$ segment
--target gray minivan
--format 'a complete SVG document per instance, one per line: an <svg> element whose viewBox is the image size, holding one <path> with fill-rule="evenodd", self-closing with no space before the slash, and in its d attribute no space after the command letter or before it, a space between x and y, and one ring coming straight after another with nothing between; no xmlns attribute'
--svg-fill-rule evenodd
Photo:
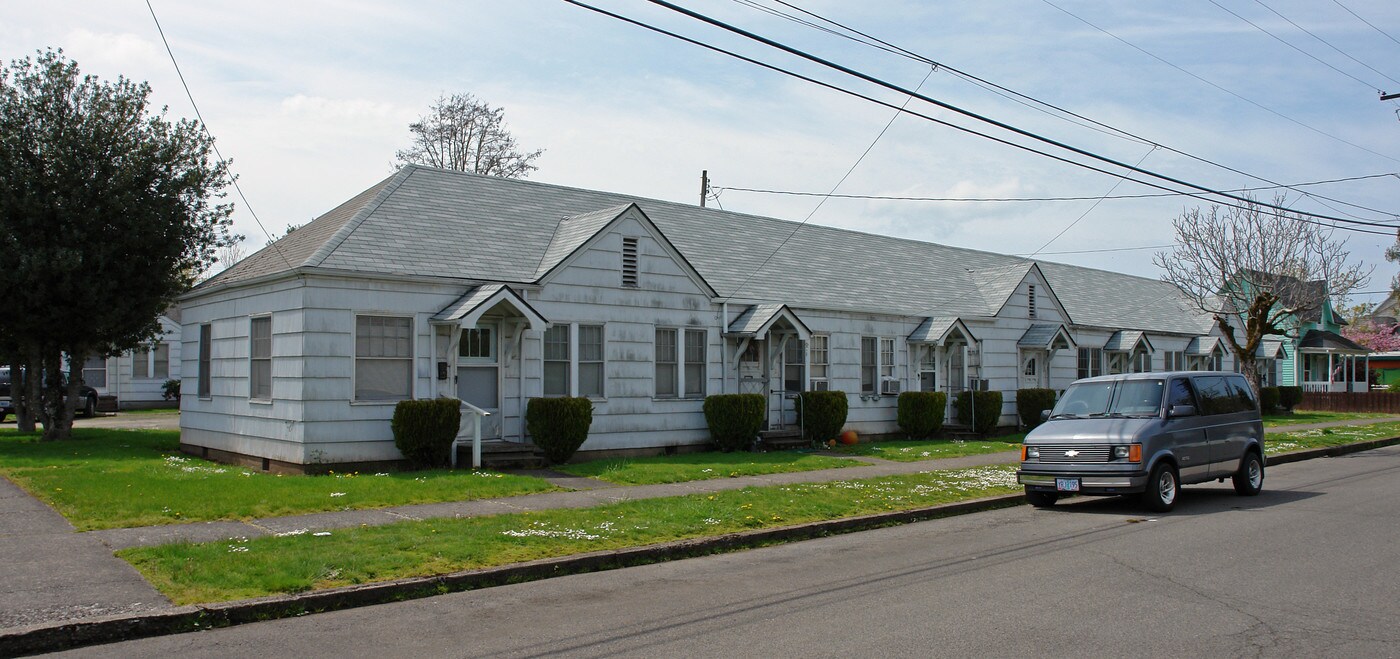
<svg viewBox="0 0 1400 659"><path fill-rule="evenodd" d="M1206 371L1122 374L1077 380L1066 390L1044 422L1025 437L1018 477L1032 506L1047 507L1069 494L1102 495L1140 494L1147 508L1164 513L1174 507L1181 485L1230 478L1238 495L1253 496L1261 491L1264 474L1263 429L1258 403L1244 377L1233 373Z"/></svg>

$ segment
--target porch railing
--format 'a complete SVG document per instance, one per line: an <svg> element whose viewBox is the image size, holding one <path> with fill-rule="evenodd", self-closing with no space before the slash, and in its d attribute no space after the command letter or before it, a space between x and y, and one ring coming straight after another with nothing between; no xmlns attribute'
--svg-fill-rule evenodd
<svg viewBox="0 0 1400 659"><path fill-rule="evenodd" d="M472 444L472 468L481 469L481 419L492 414L464 401L459 401L462 414L458 432L452 443L451 450L451 465L454 470L457 466L459 446L469 438Z"/></svg>

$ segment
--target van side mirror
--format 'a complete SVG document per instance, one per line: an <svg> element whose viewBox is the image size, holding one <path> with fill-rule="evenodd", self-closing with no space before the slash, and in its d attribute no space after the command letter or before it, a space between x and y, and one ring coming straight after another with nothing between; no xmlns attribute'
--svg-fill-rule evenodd
<svg viewBox="0 0 1400 659"><path fill-rule="evenodd" d="M1051 415L1051 410L1042 410L1040 416L1040 420L1043 422L1047 421Z"/></svg>
<svg viewBox="0 0 1400 659"><path fill-rule="evenodd" d="M1168 417L1175 417L1192 416L1196 414L1196 410L1194 406L1190 405L1173 405L1168 412Z"/></svg>

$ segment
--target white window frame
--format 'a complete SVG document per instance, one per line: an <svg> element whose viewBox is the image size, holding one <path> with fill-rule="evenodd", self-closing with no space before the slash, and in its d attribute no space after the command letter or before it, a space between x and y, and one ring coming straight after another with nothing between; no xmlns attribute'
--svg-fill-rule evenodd
<svg viewBox="0 0 1400 659"><path fill-rule="evenodd" d="M1088 377L1095 377L1105 374L1106 368L1103 348L1082 347L1078 350L1076 365L1076 371L1077 379L1082 379ZM1080 362L1085 361L1081 356L1087 353L1088 357L1088 365L1087 372L1080 366Z"/></svg>
<svg viewBox="0 0 1400 659"><path fill-rule="evenodd" d="M654 336L658 336L662 333L669 333L674 343L674 361L660 362L659 344L654 338L653 347L653 397L662 400L702 400L708 392L709 331L705 328L678 326L656 326ZM674 369L673 394L662 394L657 386L660 381L658 367L663 364L670 364ZM701 392L687 392L686 385L687 369L700 369L700 378ZM689 360L690 355L688 349L690 338L699 335L703 361L698 363Z"/></svg>
<svg viewBox="0 0 1400 659"><path fill-rule="evenodd" d="M704 399L708 390L708 331L702 328L683 328L679 335L683 338L682 344L677 347L681 353L679 378L682 386L678 389L681 398ZM690 391L687 387L689 376L693 370L699 370L699 391ZM696 361L692 360L692 339L697 339L700 360Z"/></svg>
<svg viewBox="0 0 1400 659"><path fill-rule="evenodd" d="M809 390L817 391L829 389L830 345L830 336L826 334L812 334L808 345L809 379Z"/></svg>
<svg viewBox="0 0 1400 659"><path fill-rule="evenodd" d="M859 368L860 390L862 394L878 394L879 388L879 337L869 336L861 336L860 343L860 364ZM867 343L871 346L867 351ZM870 374L867 382L867 372Z"/></svg>
<svg viewBox="0 0 1400 659"><path fill-rule="evenodd" d="M573 337L571 355L573 359L572 378L573 387L572 391L575 396L582 396L597 400L606 400L607 386L607 371L606 362L607 338L606 325L601 323L580 323L573 325L572 331ZM584 328L598 328L598 360L583 359L583 347L582 336ZM590 366L596 364L600 372L599 383L600 390L595 393L583 392L580 383L585 365Z"/></svg>
<svg viewBox="0 0 1400 659"><path fill-rule="evenodd" d="M656 327L654 332L653 351L653 397L659 399L680 399L683 385L681 373L683 358L683 347L680 343L682 335L678 327ZM671 354L665 362L662 358L661 339L662 335L670 335ZM663 393L660 385L668 379L670 380L670 393ZM671 369L670 378L665 377L662 372L662 365L669 365Z"/></svg>
<svg viewBox="0 0 1400 659"><path fill-rule="evenodd" d="M212 324L205 323L200 325L197 358L198 368L196 389L198 398L202 400L210 400L212 396Z"/></svg>
<svg viewBox="0 0 1400 659"><path fill-rule="evenodd" d="M169 378L169 355L170 343L159 342L151 346L143 346L132 351L132 380L163 380ZM156 359L163 347L166 357L164 361L165 367L163 374L156 368L160 362Z"/></svg>
<svg viewBox="0 0 1400 659"><path fill-rule="evenodd" d="M900 389L900 382L898 376L897 361L898 353L895 339L891 337L881 337L879 341L878 366L880 385L879 393L883 395L897 395Z"/></svg>
<svg viewBox="0 0 1400 659"><path fill-rule="evenodd" d="M273 352L273 341L272 314L256 314L249 317L248 397L250 401L264 403L271 402L273 398L273 379L272 374ZM263 356L258 356L257 339L254 328L259 324L266 322L268 332L266 348L267 354ZM266 384L267 394L263 396L259 395L255 374L259 362L266 362L267 380Z"/></svg>
<svg viewBox="0 0 1400 659"><path fill-rule="evenodd" d="M563 391L549 391L545 389L550 380L542 370L542 396L547 397L561 397L574 395L575 387L575 371L574 362L577 352L574 348L573 329L572 324L557 323L551 325L543 334L541 338L541 355L544 366L562 363L565 369ZM557 341L551 342L550 337L551 332L563 334L562 346L565 353L562 359L550 357L550 347L562 345Z"/></svg>
<svg viewBox="0 0 1400 659"><path fill-rule="evenodd" d="M418 383L414 372L417 344L417 315L400 313L367 311L365 312L354 312L351 331L352 338L351 369L352 392L351 403L358 405L396 405L400 400L414 400ZM358 344L360 339L358 330L359 320L363 317L375 317L409 320L409 344L407 357L376 357L372 356L362 357L358 355ZM409 367L408 390L405 396L401 398L369 399L360 399L359 392L358 362L362 359L371 360L407 360Z"/></svg>

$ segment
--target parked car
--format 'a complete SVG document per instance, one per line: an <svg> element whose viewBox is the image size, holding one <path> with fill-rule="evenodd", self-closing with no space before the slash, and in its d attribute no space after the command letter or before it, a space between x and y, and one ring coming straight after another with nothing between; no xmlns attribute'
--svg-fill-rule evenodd
<svg viewBox="0 0 1400 659"><path fill-rule="evenodd" d="M12 381L11 367L7 366L0 366L0 422L4 421L9 415L14 413L11 391ZM86 417L92 417L97 414L98 394L95 389L85 384L80 384L79 391L80 403L76 411Z"/></svg>
<svg viewBox="0 0 1400 659"><path fill-rule="evenodd" d="M1264 435L1258 402L1244 378L1238 374L1217 372L1166 372L1104 376L1075 381L1047 414L1045 422L1026 435L1018 477L1032 506L1051 507L1060 497L1072 494L1099 495L1140 494L1146 507L1159 513L1173 509L1182 485L1230 478L1238 495L1255 496L1262 489L1265 461L1262 444Z"/></svg>

